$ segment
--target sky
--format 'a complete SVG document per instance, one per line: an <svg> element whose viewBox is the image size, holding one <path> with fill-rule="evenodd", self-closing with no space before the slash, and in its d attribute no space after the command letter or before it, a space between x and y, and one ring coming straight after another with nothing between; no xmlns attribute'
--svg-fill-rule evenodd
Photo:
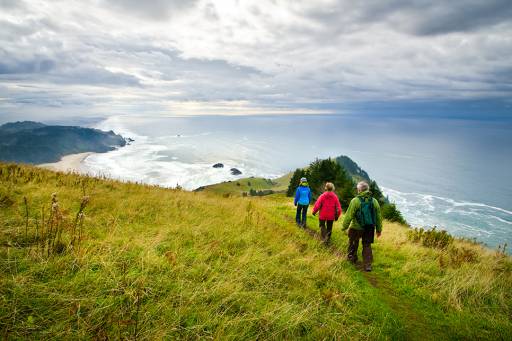
<svg viewBox="0 0 512 341"><path fill-rule="evenodd" d="M329 0L299 1L259 0L255 1L165 0L58 0L48 1L0 0L0 121L19 119L45 120L51 117L91 117L125 114L186 115L217 114L311 114L390 111L418 114L472 112L478 115L512 115L512 4L511 0L407 1L335 1Z"/></svg>

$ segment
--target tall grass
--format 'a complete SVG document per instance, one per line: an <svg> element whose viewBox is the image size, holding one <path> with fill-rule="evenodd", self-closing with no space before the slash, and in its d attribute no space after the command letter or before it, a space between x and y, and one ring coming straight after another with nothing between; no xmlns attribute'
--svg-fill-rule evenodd
<svg viewBox="0 0 512 341"><path fill-rule="evenodd" d="M0 323L4 335L10 338L107 338L120 339L201 338L260 338L271 339L349 337L364 338L376 331L364 328L367 315L386 335L393 335L397 323L390 310L373 298L368 306L360 307L355 303L371 292L371 286L360 290L345 272L347 265L332 257L314 241L296 231L293 226L267 212L262 202L238 198L223 198L213 194L188 192L86 177L88 199L84 200L83 177L3 164L0 173L3 187L13 186L8 194L15 204L1 211L4 227L0 239L3 245L0 253L2 261ZM22 243L16 228L26 222L20 209L23 195L35 207L42 208L36 220L36 210L30 210L28 242Z"/></svg>
<svg viewBox="0 0 512 341"><path fill-rule="evenodd" d="M0 298L0 327L2 338L11 339L289 339L408 339L406 317L385 299L386 292L370 283L364 275L292 224L293 207L284 196L275 195L259 198L224 197L211 193L195 193L179 190L48 171L25 166L0 164ZM383 237L375 246L375 277L391 282L395 294L413 307L418 305L427 322L425 328L436 324L450 327L447 332L432 335L436 338L506 338L511 335L510 310L510 257L469 244L463 246L476 250L477 260L459 265L440 266L439 256L447 257L446 250L424 247L407 240L407 229L397 224L385 223ZM346 238L335 228L333 244L342 251L346 245Z"/></svg>

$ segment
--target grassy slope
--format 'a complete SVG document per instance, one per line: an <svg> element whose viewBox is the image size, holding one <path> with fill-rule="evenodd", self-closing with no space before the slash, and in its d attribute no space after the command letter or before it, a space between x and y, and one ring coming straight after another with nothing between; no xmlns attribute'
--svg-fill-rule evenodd
<svg viewBox="0 0 512 341"><path fill-rule="evenodd" d="M209 192L195 193L67 175L29 167L0 165L0 327L3 338L90 338L94 337L156 339L163 338L272 339L321 338L390 339L440 339L455 338L510 339L512 335L511 309L512 267L510 258L462 241L455 242L479 253L477 261L447 266L441 259L448 256L442 251L421 247L407 241L407 229L395 224L385 223L383 236L375 245L375 271L370 274L363 273L343 260L346 238L335 224L333 248L324 248L314 237L293 225L293 208L289 199L279 194L260 198L223 197ZM84 237L80 249L47 257L33 238L42 207L49 209L50 195L57 191L65 222L71 222L84 192L91 197L86 213ZM29 201L29 232L25 238L24 195ZM309 225L316 230L316 220L311 216ZM70 232L64 232L65 242Z"/></svg>
<svg viewBox="0 0 512 341"><path fill-rule="evenodd" d="M223 195L240 196L244 193L248 193L252 189L257 190L272 190L275 192L283 192L287 190L292 174L293 173L289 173L277 179L267 179L256 177L245 178L233 181L228 181L216 184L205 186L202 191Z"/></svg>

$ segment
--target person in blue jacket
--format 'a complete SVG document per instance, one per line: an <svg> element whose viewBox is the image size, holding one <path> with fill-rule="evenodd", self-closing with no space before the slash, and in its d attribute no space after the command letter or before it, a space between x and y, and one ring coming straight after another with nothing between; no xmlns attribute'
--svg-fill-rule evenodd
<svg viewBox="0 0 512 341"><path fill-rule="evenodd" d="M307 209L311 201L311 191L308 185L307 179L303 176L300 180L300 183L296 190L296 192L294 200L294 204L297 208L296 213L296 222L298 226L302 227L306 227Z"/></svg>

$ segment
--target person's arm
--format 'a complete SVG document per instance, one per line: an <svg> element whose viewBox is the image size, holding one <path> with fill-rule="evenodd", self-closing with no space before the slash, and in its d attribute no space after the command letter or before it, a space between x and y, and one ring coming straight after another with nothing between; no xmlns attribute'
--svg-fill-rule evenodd
<svg viewBox="0 0 512 341"><path fill-rule="evenodd" d="M337 196L336 197L336 202L335 202L337 209L337 213L336 220L341 216L342 212L342 210L340 202Z"/></svg>
<svg viewBox="0 0 512 341"><path fill-rule="evenodd" d="M294 200L294 205L297 206L297 202L298 202L300 194L299 191L299 187L297 187Z"/></svg>
<svg viewBox="0 0 512 341"><path fill-rule="evenodd" d="M321 195L317 200L315 203L312 213L314 216L320 209L322 204L323 198L325 196Z"/></svg>
<svg viewBox="0 0 512 341"><path fill-rule="evenodd" d="M312 193L310 188L308 188L309 192L308 190L308 198L310 204L312 200Z"/></svg>
<svg viewBox="0 0 512 341"><path fill-rule="evenodd" d="M374 204L376 216L376 228L377 236L380 237L382 230L382 218L380 206L377 200L375 198L374 200Z"/></svg>
<svg viewBox="0 0 512 341"><path fill-rule="evenodd" d="M348 229L353 218L355 213L356 208L354 206L356 205L354 199L352 199L346 212L343 217L343 222L342 231L346 230Z"/></svg>

